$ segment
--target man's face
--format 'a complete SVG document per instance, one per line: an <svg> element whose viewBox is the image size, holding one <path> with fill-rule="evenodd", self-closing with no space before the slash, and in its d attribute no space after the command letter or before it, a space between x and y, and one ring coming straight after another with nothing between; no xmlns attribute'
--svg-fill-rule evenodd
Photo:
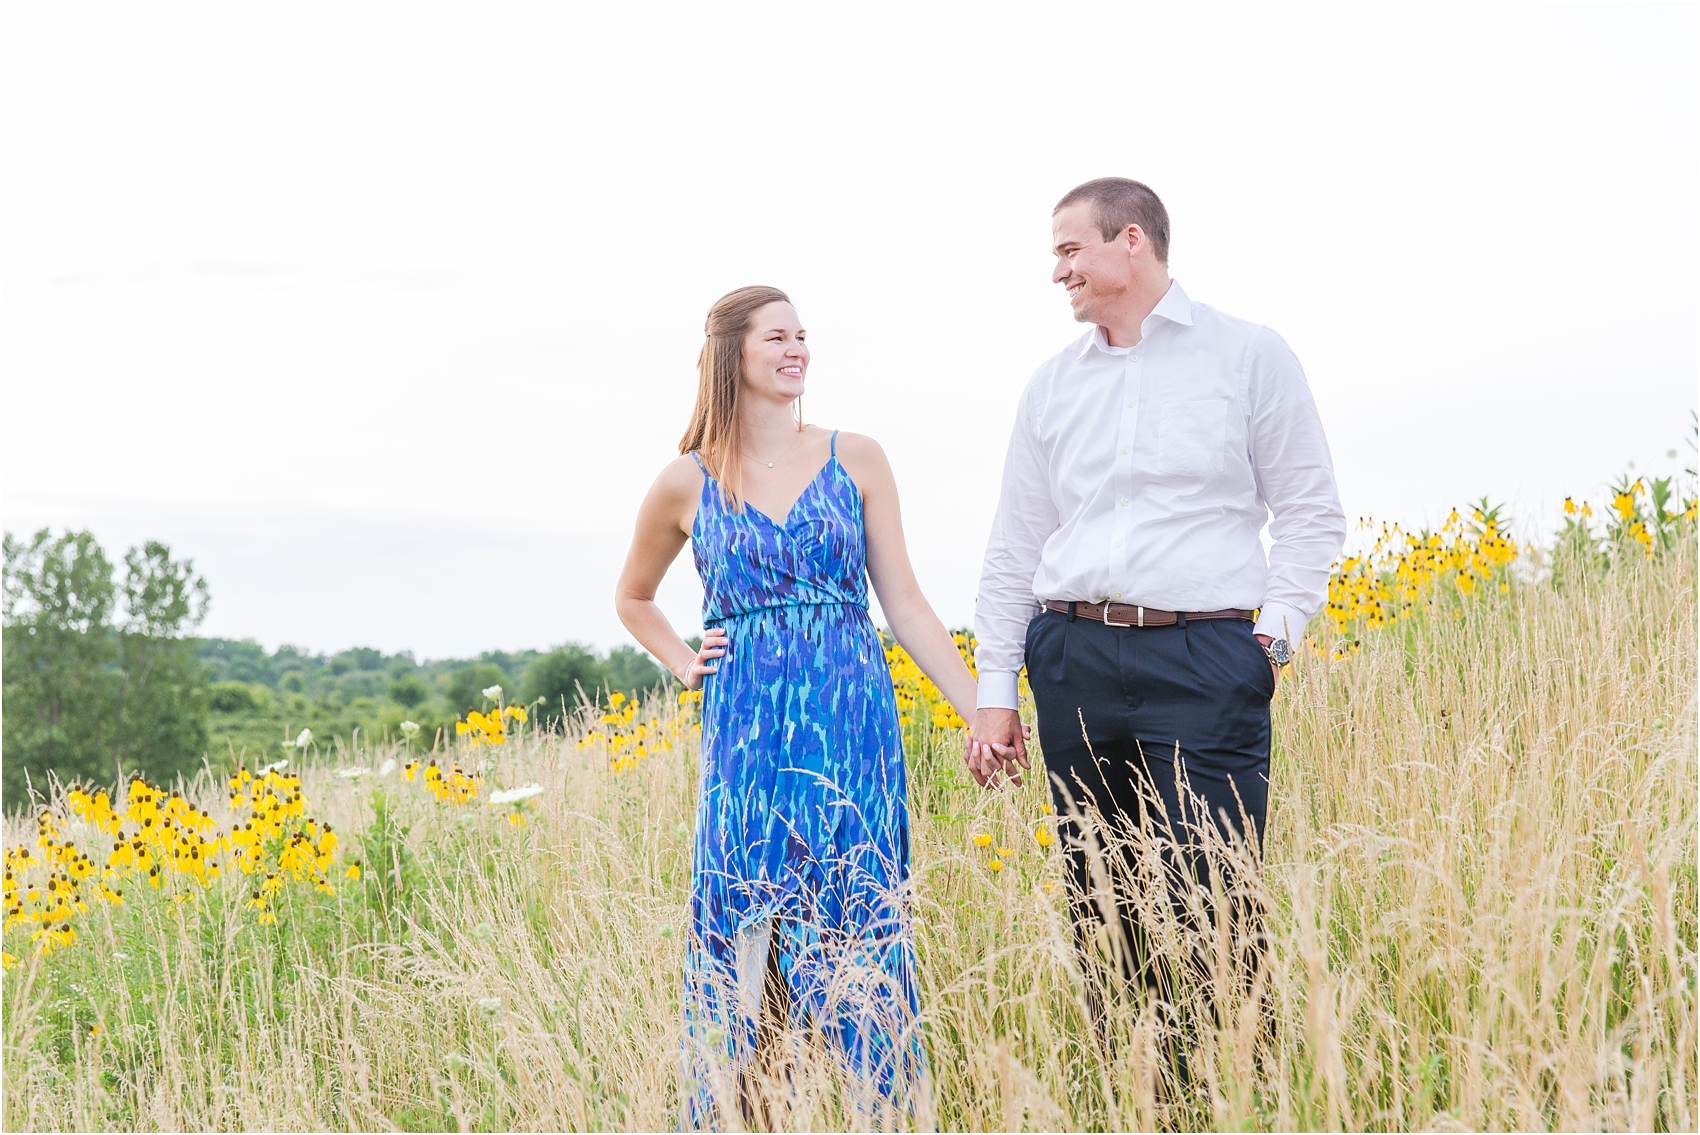
<svg viewBox="0 0 1700 1135"><path fill-rule="evenodd" d="M1125 233L1106 243L1093 216L1093 204L1083 201L1059 211L1053 216L1053 238L1056 261L1052 279L1065 287L1075 320L1082 322L1103 322L1111 306L1135 286L1134 257Z"/></svg>

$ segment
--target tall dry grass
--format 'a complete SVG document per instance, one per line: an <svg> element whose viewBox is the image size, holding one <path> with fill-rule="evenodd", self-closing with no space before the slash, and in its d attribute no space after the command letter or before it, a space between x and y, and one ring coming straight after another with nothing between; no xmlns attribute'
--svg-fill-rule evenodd
<svg viewBox="0 0 1700 1135"><path fill-rule="evenodd" d="M1345 660L1307 654L1294 665L1277 702L1269 827L1260 872L1239 876L1269 907L1265 1013L1224 971L1228 943L1152 902L1161 950L1208 960L1179 993L1192 1078L1182 1087L1165 1070L1162 1013L1141 998L1112 999L1107 1050L1087 1024L1055 855L1036 844L1043 788L976 791L957 770L957 735L915 735L911 747L914 913L932 1079L914 1118L952 1128L1473 1128L1694 1129L1696 1121L1696 556L1690 545L1660 558L1513 585L1371 635ZM518 831L488 808L443 808L409 785L383 784L391 820L379 831L370 783L337 779L332 759L307 777L313 806L347 834L364 829L400 884L286 903L277 926L255 926L230 892L178 910L147 897L90 913L76 947L13 967L4 980L6 1128L669 1129L677 1123L680 971L695 800L694 753L689 746L612 777L599 750L575 746L582 724L567 736L530 737L499 750L492 780L548 786L532 824ZM776 1123L839 1127L854 1120L827 1056L802 1043ZM998 845L1015 849L998 873L987 864ZM218 816L222 797L210 781L198 787Z"/></svg>

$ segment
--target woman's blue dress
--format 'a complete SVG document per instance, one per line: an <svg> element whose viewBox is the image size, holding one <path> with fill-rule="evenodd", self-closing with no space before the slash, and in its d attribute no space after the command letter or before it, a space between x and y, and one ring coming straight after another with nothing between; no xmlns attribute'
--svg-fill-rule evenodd
<svg viewBox="0 0 1700 1135"><path fill-rule="evenodd" d="M691 930L684 972L684 1125L695 1128L726 1125L737 1112L737 1077L753 1054L770 949L789 994L791 1026L818 1029L844 1060L854 1108L866 1118L904 1112L922 1067L913 953L907 910L908 842L905 765L893 688L879 636L869 617L862 496L836 457L836 431L831 457L780 523L749 505L734 513L714 480L706 477L692 533L695 564L705 589L703 626L727 628L728 651L705 682L702 706L702 773L690 901Z"/></svg>

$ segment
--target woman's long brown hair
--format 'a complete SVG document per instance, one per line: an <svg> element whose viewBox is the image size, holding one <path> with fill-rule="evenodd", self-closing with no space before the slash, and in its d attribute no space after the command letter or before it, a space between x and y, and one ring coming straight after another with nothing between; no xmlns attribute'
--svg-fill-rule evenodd
<svg viewBox="0 0 1700 1135"><path fill-rule="evenodd" d="M680 442L680 454L696 451L710 475L717 481L730 508L741 512L742 465L739 459L742 444L738 402L744 374L744 345L756 312L772 302L790 303L788 295L776 288L750 285L725 294L710 307L705 326L706 341L698 357L699 389L691 421ZM799 413L798 428L803 428Z"/></svg>

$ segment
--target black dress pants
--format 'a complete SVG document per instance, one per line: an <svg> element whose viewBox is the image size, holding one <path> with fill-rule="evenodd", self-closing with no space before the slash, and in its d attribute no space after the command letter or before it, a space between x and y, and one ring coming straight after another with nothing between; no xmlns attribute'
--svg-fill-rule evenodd
<svg viewBox="0 0 1700 1135"><path fill-rule="evenodd" d="M1137 834L1154 839L1164 865L1167 897L1183 926L1189 919L1185 890L1191 880L1208 896L1212 873L1203 853L1205 825L1210 825L1231 846L1258 848L1267 808L1274 675L1248 619L1198 619L1165 628L1116 627L1047 610L1034 617L1027 631L1026 669L1038 712L1039 734L1067 865L1070 907L1081 952L1090 1010L1102 1025L1104 991L1095 942L1107 942L1125 979L1142 983L1169 1001L1177 968L1156 963L1139 908L1151 909L1151 886L1134 887ZM1262 911L1235 903L1236 953L1241 964L1260 950ZM1208 959L1194 956L1193 963L1207 969ZM1233 880L1222 879L1225 894Z"/></svg>

